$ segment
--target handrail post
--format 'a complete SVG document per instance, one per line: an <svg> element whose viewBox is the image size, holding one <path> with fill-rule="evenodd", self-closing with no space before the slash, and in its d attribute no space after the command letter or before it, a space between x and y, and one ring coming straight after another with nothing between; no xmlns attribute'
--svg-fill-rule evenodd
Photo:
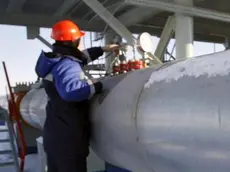
<svg viewBox="0 0 230 172"><path fill-rule="evenodd" d="M15 168L16 172L20 172L19 163L18 159L17 152L14 141L15 141L14 132L14 130L10 122L9 113L4 109L0 108L0 112L2 112L5 118L6 124L9 132L7 133L9 133L10 143L12 149L14 162L15 164Z"/></svg>
<svg viewBox="0 0 230 172"><path fill-rule="evenodd" d="M26 147L24 135L21 125L20 120L20 115L17 109L16 102L15 104L15 99L12 89L9 79L8 73L6 67L5 62L2 62L5 74L6 79L10 94L10 101L9 99L12 109L12 115L11 112L9 114L14 116L15 118L17 128L19 137L19 139L21 146L21 151L19 152L21 160L20 167L20 171L23 172L24 170L25 157L26 151Z"/></svg>

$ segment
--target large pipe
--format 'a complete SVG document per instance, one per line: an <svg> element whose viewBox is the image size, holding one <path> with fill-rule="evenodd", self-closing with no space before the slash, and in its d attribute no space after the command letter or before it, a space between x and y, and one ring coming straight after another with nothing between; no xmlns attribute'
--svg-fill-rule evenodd
<svg viewBox="0 0 230 172"><path fill-rule="evenodd" d="M145 172L223 172L229 171L230 167L230 95L230 51L225 51L220 53L168 63L164 65L109 78L103 80L106 89L105 93L96 97L92 101L91 106L92 135L91 146L100 158L110 163L129 170ZM21 106L21 113L25 120L34 126L42 128L45 117L45 111L46 97L43 89L32 90L25 96Z"/></svg>

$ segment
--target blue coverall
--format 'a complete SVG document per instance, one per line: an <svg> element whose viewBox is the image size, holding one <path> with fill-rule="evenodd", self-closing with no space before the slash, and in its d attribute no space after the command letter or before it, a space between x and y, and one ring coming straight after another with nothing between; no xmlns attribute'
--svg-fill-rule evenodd
<svg viewBox="0 0 230 172"><path fill-rule="evenodd" d="M42 52L37 62L35 70L39 77L43 78L43 85L48 96L48 102L46 108L47 117L44 125L43 134L45 152L47 153L48 169L49 172L86 172L86 158L89 153L89 144L90 126L88 114L89 107L89 103L88 99L103 86L99 82L93 84L86 80L81 66L89 62L89 58L79 50L74 50L69 47L54 45L53 52L49 53ZM95 60L103 54L103 51L101 47L95 47L87 50L90 60Z"/></svg>

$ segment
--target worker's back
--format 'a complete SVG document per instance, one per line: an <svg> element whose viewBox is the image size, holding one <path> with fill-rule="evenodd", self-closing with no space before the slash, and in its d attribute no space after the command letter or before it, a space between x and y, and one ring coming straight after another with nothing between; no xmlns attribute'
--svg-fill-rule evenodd
<svg viewBox="0 0 230 172"><path fill-rule="evenodd" d="M50 151L50 155L53 151L60 151L60 153L71 152L76 152L85 156L88 154L89 127L88 110L88 99L85 98L85 95L88 96L89 88L82 87L80 83L73 83L78 76L80 77L81 70L81 66L79 61L77 57L69 56L65 56L58 53L46 53L42 52L39 58L38 62L36 66L36 71L43 79L43 85L45 89L46 93L48 97L48 103L46 109L47 117L44 126L44 147L47 152Z"/></svg>
<svg viewBox="0 0 230 172"><path fill-rule="evenodd" d="M65 149L72 149L69 151L75 151L79 153L81 152L83 155L88 154L88 148L89 130L90 124L89 126L88 111L89 109L88 104L88 100L83 101L79 102L68 102L62 99L59 95L53 83L49 81L44 80L43 83L47 94L50 100L48 102L46 109L47 113L47 117L44 126L44 142L45 150L48 145L50 151L56 146L54 150L58 150L56 149L60 144L60 148L57 149L61 151L68 151ZM66 144L66 148L62 147Z"/></svg>

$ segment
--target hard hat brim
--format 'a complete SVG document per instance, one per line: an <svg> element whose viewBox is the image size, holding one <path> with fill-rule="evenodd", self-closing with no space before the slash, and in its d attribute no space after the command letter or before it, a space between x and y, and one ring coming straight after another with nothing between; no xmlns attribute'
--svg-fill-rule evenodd
<svg viewBox="0 0 230 172"><path fill-rule="evenodd" d="M80 32L80 37L85 36L85 32L80 31L82 32Z"/></svg>

